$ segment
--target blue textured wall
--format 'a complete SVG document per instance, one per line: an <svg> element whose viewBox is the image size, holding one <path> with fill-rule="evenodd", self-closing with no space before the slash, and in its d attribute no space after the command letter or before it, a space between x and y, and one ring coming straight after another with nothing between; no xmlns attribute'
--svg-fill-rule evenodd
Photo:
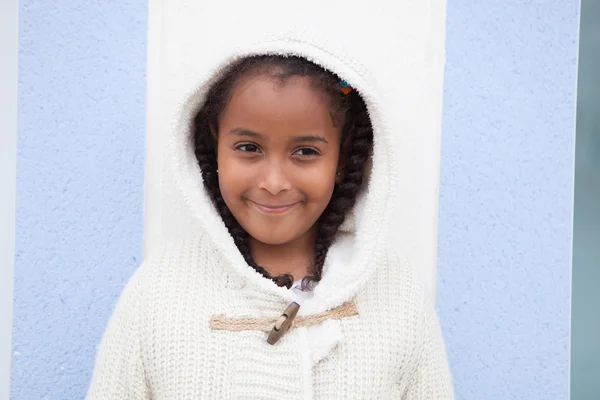
<svg viewBox="0 0 600 400"><path fill-rule="evenodd" d="M459 399L567 399L568 388L569 290L573 179L574 122L578 0L516 2L449 0L439 244L439 295L440 313ZM22 0L20 12L19 121L15 292L11 399L82 399L90 377L95 349L117 296L138 262L142 247L142 220L146 38L146 3L141 1L101 2L34 1Z"/></svg>
<svg viewBox="0 0 600 400"><path fill-rule="evenodd" d="M447 61L445 83L439 234L439 308L454 376L458 399L517 400L568 399L571 253L576 70L579 0L542 1L448 0Z"/></svg>
<svg viewBox="0 0 600 400"><path fill-rule="evenodd" d="M19 104L18 123L16 247L11 400L51 399L82 399L87 388L95 351L116 298L141 257L143 240L143 193L147 3L140 0L112 2L95 1L21 0L20 5Z"/></svg>

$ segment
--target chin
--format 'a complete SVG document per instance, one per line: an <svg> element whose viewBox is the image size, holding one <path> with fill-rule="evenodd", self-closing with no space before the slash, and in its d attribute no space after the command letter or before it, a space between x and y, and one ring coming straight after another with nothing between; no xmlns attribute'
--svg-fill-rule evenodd
<svg viewBox="0 0 600 400"><path fill-rule="evenodd" d="M297 237L293 235L284 235L266 234L262 234L256 233L256 234L249 232L250 235L257 241L264 244L273 246L282 245L291 242Z"/></svg>

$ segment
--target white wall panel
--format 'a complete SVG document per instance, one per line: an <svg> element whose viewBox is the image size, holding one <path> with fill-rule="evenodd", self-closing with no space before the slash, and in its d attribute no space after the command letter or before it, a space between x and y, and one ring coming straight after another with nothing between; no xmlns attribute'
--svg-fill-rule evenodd
<svg viewBox="0 0 600 400"><path fill-rule="evenodd" d="M375 75L383 90L401 95L407 110L397 110L408 118L418 118L423 125L429 125L424 135L412 135L408 132L399 132L400 178L402 182L399 211L394 217L397 227L397 242L393 246L402 249L402 255L407 257L433 295L435 289L441 122L445 44L445 0L395 2L390 0L364 1L330 1L310 0L295 4L293 8L271 0L248 2L189 2L182 0L151 0L149 8L148 91L145 232L146 253L168 238L195 229L192 219L178 199L179 194L168 171L169 155L164 152L173 120L182 101L214 58L224 47L260 38L267 34L284 34L291 30L303 30L316 37L324 33L322 27L337 24L341 27L329 38L332 42L341 43L366 62L369 73ZM403 59L403 69L394 65L393 59Z"/></svg>

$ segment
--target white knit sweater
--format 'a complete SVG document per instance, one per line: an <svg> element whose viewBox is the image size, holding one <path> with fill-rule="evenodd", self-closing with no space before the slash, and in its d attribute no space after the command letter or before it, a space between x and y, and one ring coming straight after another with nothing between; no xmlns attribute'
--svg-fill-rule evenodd
<svg viewBox="0 0 600 400"><path fill-rule="evenodd" d="M439 327L432 307L428 304L410 269L388 261L384 262L353 297L359 310L359 316L340 320L330 320L319 326L295 328L273 346L266 343L266 333L254 331L239 332L211 331L208 322L211 316L224 313L229 316L278 317L289 303L289 293L262 290L254 283L236 275L204 236L172 244L148 260L136 273L127 286L113 315L100 348L88 399L386 399L437 400L453 398L449 371ZM342 264L347 257L349 242L337 244L331 251ZM316 298L326 294L319 291L315 288L315 296L304 303L300 311Z"/></svg>
<svg viewBox="0 0 600 400"><path fill-rule="evenodd" d="M195 399L369 399L441 400L453 398L452 384L439 324L434 310L414 273L415 269L400 261L401 247L391 223L399 197L397 193L408 171L399 170L398 147L412 122L410 117L402 114L401 100L392 93L380 93L368 68L336 46L302 34L257 42L227 53L199 76L189 95L180 105L168 148L169 166L177 191L171 194L181 198L198 227L152 252L127 285L118 303L99 348L88 399L171 399L176 400ZM190 121L203 102L208 87L225 65L240 56L263 53L296 54L304 56L337 73L361 93L367 105L374 130L374 149L371 163L367 167L367 179L356 206L341 228L325 262L323 278L312 294L302 302L298 317L313 316L352 301L356 305L358 315L340 319L328 319L318 325L294 327L273 346L266 343L267 333L255 330L236 331L211 329L210 317L277 319L295 297L293 292L277 286L247 266L204 190L193 149ZM424 133L416 129L411 134Z"/></svg>

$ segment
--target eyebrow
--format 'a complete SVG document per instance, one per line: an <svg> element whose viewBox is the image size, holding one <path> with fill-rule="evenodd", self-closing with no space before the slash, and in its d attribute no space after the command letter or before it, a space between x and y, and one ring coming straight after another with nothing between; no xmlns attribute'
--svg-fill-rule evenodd
<svg viewBox="0 0 600 400"><path fill-rule="evenodd" d="M324 137L317 135L303 135L301 136L297 136L293 137L293 142L321 142L327 144L329 143ZM264 135L256 132L241 128L235 128L230 131L230 135L231 134L238 136L244 136L256 138L264 138Z"/></svg>

